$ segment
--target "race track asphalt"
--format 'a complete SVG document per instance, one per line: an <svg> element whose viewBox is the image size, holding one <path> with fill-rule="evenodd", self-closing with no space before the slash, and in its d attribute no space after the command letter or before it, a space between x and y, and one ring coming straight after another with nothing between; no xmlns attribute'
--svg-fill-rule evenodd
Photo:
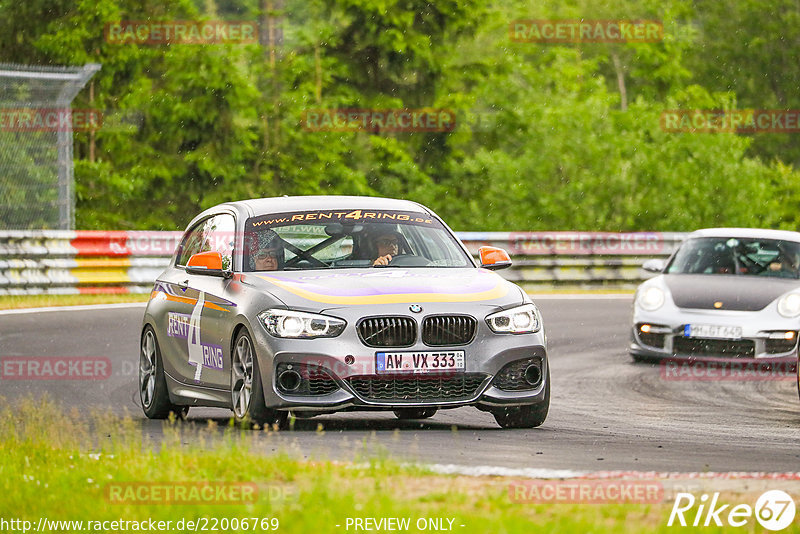
<svg viewBox="0 0 800 534"><path fill-rule="evenodd" d="M253 434L253 444L267 453L284 451L304 458L356 459L375 454L397 459L435 464L455 464L467 469L480 466L588 471L622 470L688 472L719 471L800 472L800 402L794 380L683 381L665 380L658 365L633 363L627 353L631 298L590 296L573 298L550 296L537 301L547 327L552 375L552 400L549 418L541 428L526 430L501 430L491 415L469 407L442 411L427 421L397 421L391 413L353 412L296 420L292 431ZM0 358L84 356L107 358L111 363L111 376L100 380L0 380L0 396L12 402L29 395L37 398L46 394L69 408L107 408L121 415L126 412L140 423L144 433L158 442L162 435L162 423L145 419L138 403L137 380L138 337L144 305L124 307L0 315ZM192 409L186 428L205 426L209 418L224 426L231 412L217 409Z"/></svg>

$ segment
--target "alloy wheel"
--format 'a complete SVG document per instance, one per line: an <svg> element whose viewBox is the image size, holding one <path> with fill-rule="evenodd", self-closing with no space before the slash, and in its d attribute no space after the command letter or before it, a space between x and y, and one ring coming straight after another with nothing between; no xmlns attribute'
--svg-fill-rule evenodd
<svg viewBox="0 0 800 534"><path fill-rule="evenodd" d="M141 402L145 408L149 408L153 402L156 379L156 348L154 335L152 331L148 330L143 337L140 354L139 376L140 394Z"/></svg>
<svg viewBox="0 0 800 534"><path fill-rule="evenodd" d="M252 390L253 372L253 352L248 336L241 336L238 341L234 350L232 366L232 393L233 409L236 417L240 419L245 417L249 408Z"/></svg>

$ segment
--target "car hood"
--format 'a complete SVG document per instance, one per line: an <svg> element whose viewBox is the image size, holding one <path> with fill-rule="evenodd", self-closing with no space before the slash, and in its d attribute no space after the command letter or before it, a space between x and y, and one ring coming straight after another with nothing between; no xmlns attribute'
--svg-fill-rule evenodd
<svg viewBox="0 0 800 534"><path fill-rule="evenodd" d="M356 306L370 306L392 304L413 304L434 303L475 304L503 308L523 303L522 292L517 286L493 272L484 269L462 268L371 268L339 270L331 272L319 271L289 271L254 273L247 274L244 281L277 297L291 307L309 310L320 310Z"/></svg>
<svg viewBox="0 0 800 534"><path fill-rule="evenodd" d="M664 281L670 292L675 305L681 308L706 309L718 309L748 311L760 310L785 293L800 286L799 280L793 280L774 278L764 278L753 276L672 274L663 276ZM719 302L723 303L719 307L714 304Z"/></svg>

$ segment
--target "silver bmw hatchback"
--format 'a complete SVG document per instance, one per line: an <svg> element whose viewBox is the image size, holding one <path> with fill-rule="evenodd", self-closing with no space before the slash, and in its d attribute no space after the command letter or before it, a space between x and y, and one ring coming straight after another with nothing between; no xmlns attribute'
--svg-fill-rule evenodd
<svg viewBox="0 0 800 534"><path fill-rule="evenodd" d="M508 254L500 248L481 247L479 266L454 234L430 209L409 201L367 197L318 196L270 198L227 203L206 210L191 221L167 269L158 277L146 309L141 332L139 384L141 403L147 418L163 418L199 405L232 409L235 419L261 425L283 425L290 411L303 416L349 410L389 410L402 419L429 418L441 409L469 406L491 412L502 428L537 427L545 421L549 409L550 377L544 328L539 310L524 291L492 271L511 265Z"/></svg>

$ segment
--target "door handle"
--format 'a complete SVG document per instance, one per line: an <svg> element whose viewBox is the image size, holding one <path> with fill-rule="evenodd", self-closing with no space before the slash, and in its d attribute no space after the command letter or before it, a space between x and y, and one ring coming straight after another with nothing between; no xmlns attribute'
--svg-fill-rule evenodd
<svg viewBox="0 0 800 534"><path fill-rule="evenodd" d="M181 290L185 292L188 288L189 282L188 278L187 280L185 280L179 284L178 284L181 289Z"/></svg>

